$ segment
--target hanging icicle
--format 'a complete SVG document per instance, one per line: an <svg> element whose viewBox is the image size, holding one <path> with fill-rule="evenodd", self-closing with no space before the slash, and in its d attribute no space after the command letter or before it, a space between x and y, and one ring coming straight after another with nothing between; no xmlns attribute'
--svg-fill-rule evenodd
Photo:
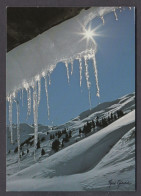
<svg viewBox="0 0 141 196"><path fill-rule="evenodd" d="M73 60L71 60L70 64L71 62L71 76L73 73Z"/></svg>
<svg viewBox="0 0 141 196"><path fill-rule="evenodd" d="M89 99L90 111L92 107L91 104L91 94L89 89L88 93Z"/></svg>
<svg viewBox="0 0 141 196"><path fill-rule="evenodd" d="M39 106L41 95L41 79L39 77L38 84L38 104Z"/></svg>
<svg viewBox="0 0 141 196"><path fill-rule="evenodd" d="M105 20L104 22L104 18L105 17L101 16L101 20L102 20L104 26Z"/></svg>
<svg viewBox="0 0 141 196"><path fill-rule="evenodd" d="M50 86L51 84L50 72L48 75L49 83Z"/></svg>
<svg viewBox="0 0 141 196"><path fill-rule="evenodd" d="M91 99L90 88L91 84L89 80L89 73L88 69L87 56L84 56L85 72L85 75L87 86L88 91L89 95L89 100L90 110L91 108Z"/></svg>
<svg viewBox="0 0 141 196"><path fill-rule="evenodd" d="M69 84L69 69L67 61L63 62L65 63L66 70L67 72L67 76L68 82Z"/></svg>
<svg viewBox="0 0 141 196"><path fill-rule="evenodd" d="M45 81L45 88L47 101L47 106L48 114L48 118L49 120L50 112L49 103L48 94L48 90L47 77L44 77Z"/></svg>
<svg viewBox="0 0 141 196"><path fill-rule="evenodd" d="M36 83L37 81L38 88L38 92L37 99L38 101L37 100L39 106L40 101L41 91L41 80L40 75L36 75L35 78Z"/></svg>
<svg viewBox="0 0 141 196"><path fill-rule="evenodd" d="M27 116L30 116L31 112L31 88L29 87L27 91L27 103L28 105Z"/></svg>
<svg viewBox="0 0 141 196"><path fill-rule="evenodd" d="M118 7L119 11L122 12L122 7Z"/></svg>
<svg viewBox="0 0 141 196"><path fill-rule="evenodd" d="M80 77L80 86L81 88L82 80L82 62L81 58L78 59L79 63L79 67Z"/></svg>
<svg viewBox="0 0 141 196"><path fill-rule="evenodd" d="M100 97L100 93L98 81L98 73L97 69L96 60L95 53L94 53L92 58L93 62L93 65L95 77L96 82L97 94L95 94L99 97Z"/></svg>
<svg viewBox="0 0 141 196"><path fill-rule="evenodd" d="M34 124L34 159L36 162L36 153L38 138L38 107L37 92L37 83L35 82L33 89L33 110Z"/></svg>
<svg viewBox="0 0 141 196"><path fill-rule="evenodd" d="M20 114L19 107L19 103L20 102L16 101L17 115L17 137L18 151L18 158L19 168L20 166L20 128L19 115Z"/></svg>
<svg viewBox="0 0 141 196"><path fill-rule="evenodd" d="M20 101L22 98L22 88L20 91Z"/></svg>
<svg viewBox="0 0 141 196"><path fill-rule="evenodd" d="M116 15L116 10L114 9L113 11L115 16L116 22L118 20L117 13Z"/></svg>
<svg viewBox="0 0 141 196"><path fill-rule="evenodd" d="M9 129L11 137L11 144L13 144L13 133L12 120L12 111L13 101L11 96L10 94L9 103Z"/></svg>
<svg viewBox="0 0 141 196"><path fill-rule="evenodd" d="M24 89L22 87L22 107L23 105L23 93Z"/></svg>

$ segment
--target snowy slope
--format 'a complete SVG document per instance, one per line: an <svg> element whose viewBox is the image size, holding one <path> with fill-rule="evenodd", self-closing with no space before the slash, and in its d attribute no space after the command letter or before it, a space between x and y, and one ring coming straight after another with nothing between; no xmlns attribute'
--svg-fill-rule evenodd
<svg viewBox="0 0 141 196"><path fill-rule="evenodd" d="M21 143L23 142L31 136L34 135L34 127L30 125L23 123L21 123L20 126L20 137ZM17 145L17 130L16 125L13 125L13 132L14 144L11 144L10 140L10 136L9 127L7 127L7 153L10 149L11 150L13 151ZM41 125L38 127L39 135L42 133L42 134L48 131L49 130L48 126L45 126Z"/></svg>
<svg viewBox="0 0 141 196"><path fill-rule="evenodd" d="M135 93L131 93L133 94L129 94L122 97L116 100L109 102L105 102L101 104L100 104L91 110L88 110L80 114L79 117L81 120L92 114L96 114L97 115L100 116L100 113L107 112L114 112L118 110L119 109L121 109L126 112L129 108L129 110L135 107ZM95 113L98 112L99 112L99 114L97 114Z"/></svg>
<svg viewBox="0 0 141 196"><path fill-rule="evenodd" d="M63 148L65 148L70 145L76 143L76 141L84 140L85 136L84 134L79 135L79 128L83 128L87 121L90 122L88 121L94 120L98 115L100 119L101 117L106 116L112 111L113 113L116 112L120 107L124 112L125 114L132 111L135 107L135 94L133 93L108 103L103 103L99 105L91 111L89 110L85 112L81 113L83 114L83 119L81 120L80 118L81 114L77 117L62 125L58 126L51 127L40 125L39 128L39 137L40 139L44 137L45 141L41 142L41 148L36 151L36 155L37 161L40 161L48 157L53 154L54 154L54 152L51 147L53 140L50 140L50 135L54 134L59 131L61 131L65 128L67 128L68 132L70 129L72 132L72 136L69 140L69 142L65 143ZM7 158L6 156L7 162L7 169L6 167L7 176L9 176L19 171L18 165L17 160L18 162L18 154L14 153L14 149L18 146L16 141L17 137L16 132L16 125L13 132L14 134L14 145L10 145L10 136L9 129L7 126ZM25 152L25 154L21 159L20 170L24 169L34 164L35 163L33 159L34 147L34 143L33 145L23 146L21 150ZM26 124L22 124L20 125L21 133L21 143L23 142L34 134L34 128L31 126ZM97 129L92 129L91 133L87 135L96 134L94 133L100 129L95 128ZM45 151L47 153L43 156L41 156L41 151L42 147ZM60 136L60 140L61 142L62 138L66 135ZM29 149L29 153L27 155L26 150ZM29 141L33 143L33 139ZM8 153L9 149L11 153ZM84 115L85 113L85 117L84 119ZM49 133L47 136L47 132ZM58 138L57 136L54 138Z"/></svg>
<svg viewBox="0 0 141 196"><path fill-rule="evenodd" d="M94 108L90 110L88 110L82 113L77 117L74 119L73 119L64 125L61 125L60 128L65 127L69 127L69 129L78 129L84 126L85 123L86 125L86 122L94 119L98 116L99 118L106 117L109 115L107 114L113 113L113 114L119 110L120 108L125 113L127 113L135 109L135 93L133 93L131 94L125 95L125 96L113 101L109 102L105 102L100 104Z"/></svg>
<svg viewBox="0 0 141 196"><path fill-rule="evenodd" d="M88 177L83 181L84 189L87 190L102 190L108 190L106 189L113 190L135 190L135 127L134 127L122 137L110 151L100 162L93 170L88 173ZM121 182L127 182L127 184L122 185ZM93 173L95 173L95 176L93 176ZM110 186L110 182L111 180L111 184Z"/></svg>
<svg viewBox="0 0 141 196"><path fill-rule="evenodd" d="M7 178L7 191L16 190L24 191L28 190L30 191L37 190L47 191L74 190L95 190L100 188L102 190L109 190L109 180L116 177L116 180L127 180L129 176L132 176L132 186L126 185L127 186L122 185L118 187L119 190L126 189L134 190L135 175L134 164L135 157L134 156L134 137L129 137L134 130L135 122L135 111L132 111L100 131L86 138L81 141L70 146L47 158ZM111 188L111 190L115 190L118 188L116 186ZM127 142L123 143L121 141L127 138ZM118 152L115 155L115 150ZM127 134L124 136L122 135Z"/></svg>

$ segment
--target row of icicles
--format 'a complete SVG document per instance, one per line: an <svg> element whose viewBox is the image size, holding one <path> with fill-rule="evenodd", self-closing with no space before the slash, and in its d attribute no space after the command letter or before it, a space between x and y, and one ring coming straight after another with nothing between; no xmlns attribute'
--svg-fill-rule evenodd
<svg viewBox="0 0 141 196"><path fill-rule="evenodd" d="M36 162L36 154L38 135L38 109L41 97L41 78L40 76L36 76L34 81L30 87L26 81L23 85L23 87L21 90L21 94L20 98L21 98L23 103L23 88L26 90L27 94L27 115L28 117L31 113L31 102L32 104L31 95L31 87L33 90L33 108L34 128L34 159ZM95 51L91 50L90 53L86 54L82 56L78 56L76 59L78 59L79 63L80 83L80 88L82 84L82 57L84 58L85 71L85 75L87 86L89 98L90 110L91 108L91 94L90 92L91 84L89 80L88 61L90 59L92 59L92 61L94 72L96 82L97 96L100 97L100 93L98 81L98 75L97 66L96 62ZM9 103L9 129L11 136L11 144L13 144L13 137L12 118L12 109L13 101L17 102L16 103L17 113L17 133L18 153L18 161L20 164L20 126L19 117L20 113L19 108L19 103L17 99L16 101L16 94L14 91L14 93L10 95L7 99ZM49 118L50 112L49 104L48 89L48 82L49 80L49 84L51 84L50 75L51 74L46 75L43 71L42 75L44 78L45 85L45 89L47 101L48 118ZM66 68L68 83L69 83L70 76L69 72L69 68L67 60L62 61L64 62ZM117 13L116 15L116 11L114 8L113 12L116 20L118 20ZM71 60L71 76L73 72L73 60ZM104 25L104 18L105 17L101 16L101 19ZM122 7L119 7L120 12L122 11ZM47 75L48 76L48 80L47 82ZM128 8L131 10L131 7Z"/></svg>
<svg viewBox="0 0 141 196"><path fill-rule="evenodd" d="M118 18L115 7L113 10L113 11L115 18L116 21L118 21ZM123 9L124 11L124 7L116 7L118 8L121 13ZM105 24L104 18L102 15L101 17L100 17L104 25L104 22ZM130 11L132 8L132 7L128 7Z"/></svg>
<svg viewBox="0 0 141 196"><path fill-rule="evenodd" d="M34 129L34 160L36 160L36 153L38 138L38 109L41 98L41 78L38 76L36 76L33 84L31 87L26 84L28 83L25 83L24 87L27 93L27 117L31 114L32 98L32 88L33 90L33 109ZM96 83L97 92L97 96L100 97L98 79L98 74L96 62L95 52L91 50L91 53L83 57L84 61L85 73L86 82L89 96L89 100L90 108L91 110L91 99L90 90L91 84L89 80L88 61L90 58L92 61L94 72ZM19 163L20 161L20 134L19 113L20 115L19 108L19 103L17 99L16 98L16 93L12 94L11 94L8 99L9 105L9 129L11 136L11 144L13 144L13 137L12 118L12 109L13 101L16 102L17 110L17 135L18 151ZM50 112L49 102L48 89L48 83L51 84L50 74L46 75L43 74L45 84L45 88L47 103L48 118L49 120ZM69 62L71 63L71 71L69 74L69 66L67 61L65 60L64 62L66 69L68 84L70 79L70 73L72 76L73 72L73 61ZM82 84L82 57L78 56L77 59L79 63L80 84L80 88ZM22 98L22 105L23 103L23 89L21 89L20 98L21 100ZM48 75L48 79L47 77Z"/></svg>

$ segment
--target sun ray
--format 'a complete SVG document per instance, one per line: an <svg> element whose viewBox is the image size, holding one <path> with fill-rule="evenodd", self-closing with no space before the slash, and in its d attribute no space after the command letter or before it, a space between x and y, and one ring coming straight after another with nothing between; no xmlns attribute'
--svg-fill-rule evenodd
<svg viewBox="0 0 141 196"><path fill-rule="evenodd" d="M99 25L94 28L93 29L90 23L89 26L86 28L84 25L80 24L80 26L81 32L76 32L76 34L80 34L78 35L82 36L80 40L77 42L79 43L85 40L86 42L86 48L88 45L90 40L94 45L96 45L95 38L95 37L102 36L103 36L102 34L98 32L99 28L103 25L101 24Z"/></svg>

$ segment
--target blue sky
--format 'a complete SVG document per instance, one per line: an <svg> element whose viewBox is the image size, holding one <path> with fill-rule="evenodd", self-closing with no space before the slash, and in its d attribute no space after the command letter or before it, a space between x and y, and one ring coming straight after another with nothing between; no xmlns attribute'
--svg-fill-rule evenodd
<svg viewBox="0 0 141 196"><path fill-rule="evenodd" d="M127 7L125 10L121 12L117 11L118 21L116 21L113 13L108 14L104 17L105 23L103 26L101 19L92 20L91 25L94 29L97 25L101 25L98 31L101 35L94 38L98 46L98 50L96 56L98 71L100 91L100 100L96 96L96 87L94 74L92 64L89 60L89 70L91 85L91 97L92 107L94 107L100 102L110 101L118 98L126 94L131 93L135 91L135 29L134 12L134 8L130 11ZM89 109L88 89L87 91L85 76L83 71L82 87L80 89L79 80L79 69L78 62L76 59L74 62L74 69L73 74L70 78L70 82L68 85L67 78L66 69L64 63L58 63L54 71L51 76L51 84L48 88L49 93L50 119L48 120L47 114L46 99L44 87L44 79L42 79L42 84L41 101L39 106L39 110L38 119L39 123L47 125L59 125L77 116L82 112ZM20 122L23 122L33 124L33 112L31 115L26 121L27 105L26 94L24 91L24 103L20 108ZM16 115L15 102L13 108L13 122L16 123ZM7 120L8 118L8 111L7 113ZM69 70L71 68L69 64Z"/></svg>

